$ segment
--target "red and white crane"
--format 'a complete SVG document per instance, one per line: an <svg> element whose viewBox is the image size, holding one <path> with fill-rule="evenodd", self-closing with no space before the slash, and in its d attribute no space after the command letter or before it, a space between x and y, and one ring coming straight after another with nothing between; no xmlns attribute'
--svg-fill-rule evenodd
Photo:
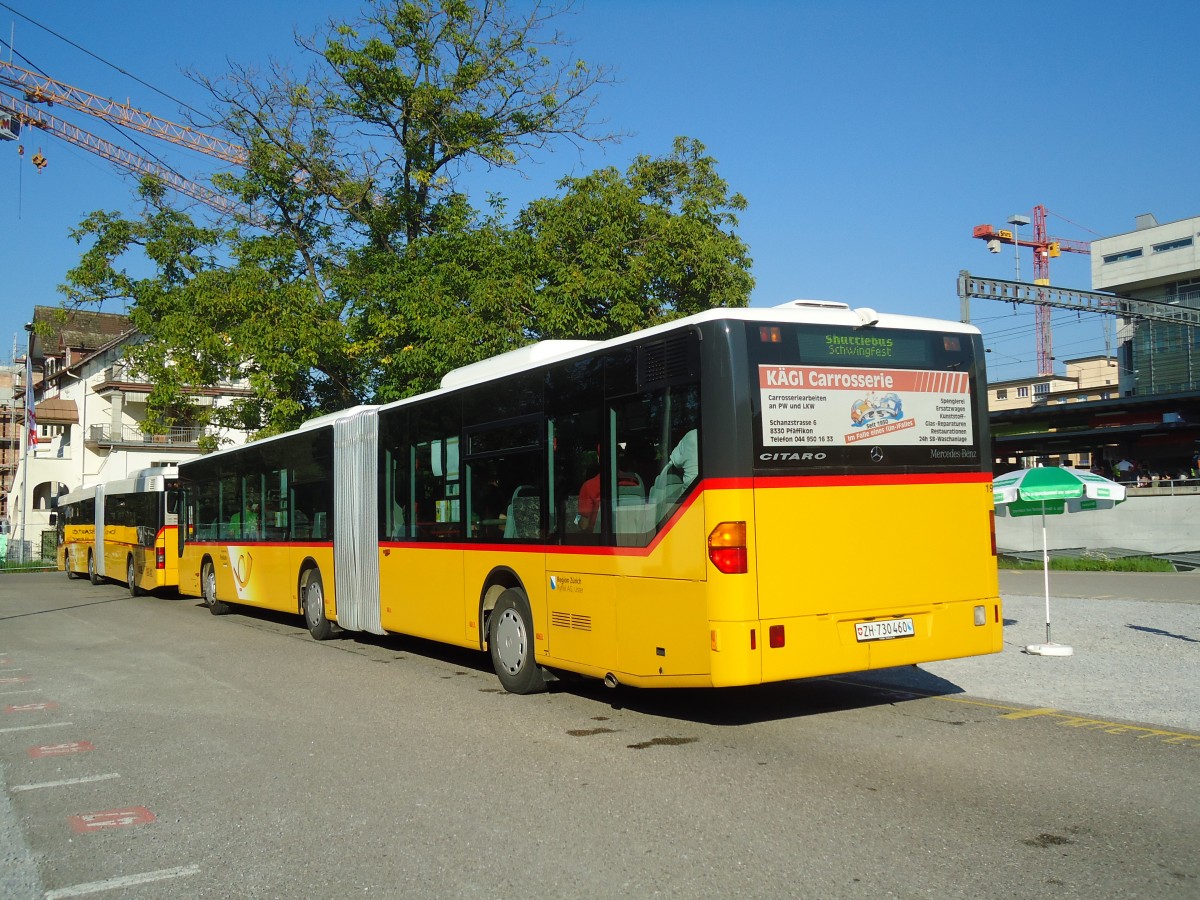
<svg viewBox="0 0 1200 900"><path fill-rule="evenodd" d="M1033 238L1029 240L1020 237L1018 229L998 229L989 224L977 225L973 231L973 237L990 243L1015 245L1019 254L1019 247L1033 247L1034 265L1034 285L1050 286L1049 260L1066 252L1090 254L1090 242L1065 239L1047 236L1046 209L1043 205L1037 205L1032 209ZM1053 357L1051 327L1051 305L1038 303L1035 308L1035 332L1037 348L1037 367L1039 376L1053 376Z"/></svg>

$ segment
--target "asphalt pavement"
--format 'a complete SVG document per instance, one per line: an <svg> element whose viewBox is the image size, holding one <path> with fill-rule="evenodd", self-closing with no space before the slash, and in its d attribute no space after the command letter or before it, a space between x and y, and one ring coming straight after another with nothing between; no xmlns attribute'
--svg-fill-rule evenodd
<svg viewBox="0 0 1200 900"><path fill-rule="evenodd" d="M1027 646L1046 643L1047 605L1043 572L1004 570L1000 577L1005 625L1004 649L998 654L892 670L870 676L919 692L960 693L979 698L1185 732L1200 735L1200 573L1154 573L1050 572L1049 616L1051 640L1072 648L1071 656L1045 656L1026 653Z"/></svg>
<svg viewBox="0 0 1200 900"><path fill-rule="evenodd" d="M1046 641L1046 602L1042 572L1002 572L1000 578L1005 624L1004 650L992 655L848 676L898 690L968 698L1033 710L1052 710L1085 728L1109 728L1109 723L1127 723L1191 746L1200 734L1200 698L1196 677L1200 670L1200 573L1160 574L1050 573L1051 637L1073 649L1072 656L1031 656L1023 648ZM25 844L22 826L5 791L0 791L0 897L42 897L36 859ZM32 587L38 579L13 575L0 578L0 601L11 597L14 580ZM0 781L10 785L8 774L0 769Z"/></svg>

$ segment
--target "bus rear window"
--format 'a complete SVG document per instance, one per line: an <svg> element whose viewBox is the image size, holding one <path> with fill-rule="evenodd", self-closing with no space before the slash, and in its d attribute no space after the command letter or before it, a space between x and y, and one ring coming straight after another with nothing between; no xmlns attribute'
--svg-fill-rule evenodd
<svg viewBox="0 0 1200 900"><path fill-rule="evenodd" d="M898 467L977 468L981 463L981 431L985 426L975 399L977 372L975 346L970 334L783 324L751 328L748 335L752 402L755 407L757 465L762 468L865 467L881 470Z"/></svg>

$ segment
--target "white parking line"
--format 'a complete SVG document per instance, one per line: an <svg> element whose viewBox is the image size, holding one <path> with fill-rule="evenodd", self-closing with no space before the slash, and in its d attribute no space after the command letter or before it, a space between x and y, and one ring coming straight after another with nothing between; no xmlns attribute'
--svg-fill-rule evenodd
<svg viewBox="0 0 1200 900"><path fill-rule="evenodd" d="M101 781L120 777L119 773L109 773L109 774L89 776L51 782L38 783L12 786L10 790L14 792L73 785Z"/></svg>
<svg viewBox="0 0 1200 900"><path fill-rule="evenodd" d="M8 691L0 691L0 696L5 696L17 694L21 694L36 693L41 692L36 688L32 689L24 689Z"/></svg>
<svg viewBox="0 0 1200 900"><path fill-rule="evenodd" d="M74 723L68 722L52 722L41 724L0 728L0 734L6 733L28 731L43 728L60 727L72 725Z"/></svg>
<svg viewBox="0 0 1200 900"><path fill-rule="evenodd" d="M198 865L191 865L120 877L48 891L44 896L45 900L59 900L63 898L75 897L164 880L190 876L198 873L200 869Z"/></svg>

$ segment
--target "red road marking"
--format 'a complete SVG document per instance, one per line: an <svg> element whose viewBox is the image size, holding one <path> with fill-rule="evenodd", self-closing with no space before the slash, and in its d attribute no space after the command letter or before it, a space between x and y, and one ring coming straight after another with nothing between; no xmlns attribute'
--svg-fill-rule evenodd
<svg viewBox="0 0 1200 900"><path fill-rule="evenodd" d="M130 807L120 809L77 815L68 817L72 830L76 833L86 833L111 828L127 827L133 825L154 823L155 819L154 814L144 807Z"/></svg>
<svg viewBox="0 0 1200 900"><path fill-rule="evenodd" d="M36 746L28 748L28 755L32 758L56 757L75 753L91 751L95 749L94 745L87 741L75 741L63 743Z"/></svg>
<svg viewBox="0 0 1200 900"><path fill-rule="evenodd" d="M14 676L0 678L0 685L25 683L30 680L30 676L26 675Z"/></svg>
<svg viewBox="0 0 1200 900"><path fill-rule="evenodd" d="M53 702L39 702L35 703L10 705L5 708L5 713L52 710L57 708L57 703Z"/></svg>

